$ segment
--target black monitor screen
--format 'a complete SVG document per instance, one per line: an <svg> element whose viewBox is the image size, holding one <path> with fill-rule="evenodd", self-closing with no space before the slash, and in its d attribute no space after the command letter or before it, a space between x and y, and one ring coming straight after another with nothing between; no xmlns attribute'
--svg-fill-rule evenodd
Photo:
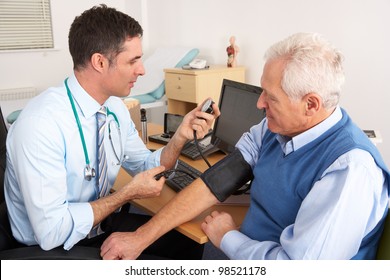
<svg viewBox="0 0 390 280"><path fill-rule="evenodd" d="M168 134L171 136L174 134L180 125L184 117L182 115L167 113L165 113L164 116L164 133Z"/></svg>
<svg viewBox="0 0 390 280"><path fill-rule="evenodd" d="M260 123L265 116L264 110L259 110L256 105L259 97L262 91L261 87L224 79L222 85L219 106L221 114L215 122L213 134L211 142L221 150L226 153L231 153L234 149L235 145L245 131L246 132L254 125Z"/></svg>

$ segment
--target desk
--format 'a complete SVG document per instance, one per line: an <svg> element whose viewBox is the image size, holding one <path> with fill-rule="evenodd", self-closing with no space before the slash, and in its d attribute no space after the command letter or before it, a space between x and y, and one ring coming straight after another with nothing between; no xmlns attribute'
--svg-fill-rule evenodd
<svg viewBox="0 0 390 280"><path fill-rule="evenodd" d="M205 211L193 220L183 224L175 229L188 237L201 244L205 243L209 240L203 231L202 231L200 226L206 216L215 210L220 211L224 211L231 214L236 224L241 225L248 208L247 206L231 205L215 205ZM131 201L131 203L148 213L152 215L156 213L176 195L174 191L165 184L159 197L143 199L138 199ZM121 168L113 187L115 189L117 189L124 185L131 180L131 176L123 169ZM201 171L207 170L207 165L201 160L194 161L185 157L180 157L180 159L190 164ZM162 126L152 124L148 124L148 131L150 135L155 134L162 133L163 129ZM215 163L225 156L221 153L216 153L207 157L211 164ZM148 148L155 149L162 147L162 145L148 141Z"/></svg>

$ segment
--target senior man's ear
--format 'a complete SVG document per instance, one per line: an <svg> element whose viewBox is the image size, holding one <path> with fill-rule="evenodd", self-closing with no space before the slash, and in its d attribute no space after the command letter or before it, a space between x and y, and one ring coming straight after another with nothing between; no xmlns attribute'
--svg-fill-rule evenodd
<svg viewBox="0 0 390 280"><path fill-rule="evenodd" d="M318 94L314 93L309 93L304 96L305 105L306 107L306 115L311 116L318 112L321 109L322 105L322 99Z"/></svg>

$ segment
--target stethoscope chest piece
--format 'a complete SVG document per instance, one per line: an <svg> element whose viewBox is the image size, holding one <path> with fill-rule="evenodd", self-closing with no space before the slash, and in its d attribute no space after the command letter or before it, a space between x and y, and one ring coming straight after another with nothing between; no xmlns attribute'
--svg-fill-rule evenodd
<svg viewBox="0 0 390 280"><path fill-rule="evenodd" d="M86 165L84 169L84 177L87 181L91 181L92 178L96 176L96 172L94 168L90 168L92 167L90 165Z"/></svg>

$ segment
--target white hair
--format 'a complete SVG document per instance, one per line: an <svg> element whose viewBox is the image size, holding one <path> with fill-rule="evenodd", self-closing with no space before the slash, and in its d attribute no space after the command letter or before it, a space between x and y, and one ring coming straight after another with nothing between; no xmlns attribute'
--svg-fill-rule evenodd
<svg viewBox="0 0 390 280"><path fill-rule="evenodd" d="M286 94L293 100L299 100L308 93L315 93L321 96L324 108L331 109L338 105L341 89L345 79L342 65L343 55L319 34L315 33L297 33L275 44L268 49L265 55L265 60L282 59L286 59L286 66L284 70L281 85Z"/></svg>

